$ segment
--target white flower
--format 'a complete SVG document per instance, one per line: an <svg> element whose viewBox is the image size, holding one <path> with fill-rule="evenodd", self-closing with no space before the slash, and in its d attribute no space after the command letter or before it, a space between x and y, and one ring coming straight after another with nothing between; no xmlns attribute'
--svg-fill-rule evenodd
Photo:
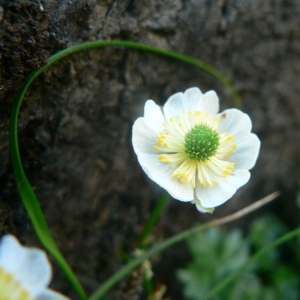
<svg viewBox="0 0 300 300"><path fill-rule="evenodd" d="M145 105L144 116L137 119L133 126L133 146L139 162L143 169L150 178L169 192L172 197L181 201L190 201L195 204L198 210L202 212L212 212L216 206L221 205L231 197L237 189L246 183L250 177L249 169L253 167L258 157L260 142L256 135L251 132L252 124L249 116L236 109L229 109L219 114L219 98L213 90L204 94L197 88L191 88L182 93L177 93L171 96L162 108L155 104L153 100L148 100Z"/></svg>
<svg viewBox="0 0 300 300"><path fill-rule="evenodd" d="M1 239L0 248L0 300L7 300L67 300L68 298L58 293L47 288L51 278L52 273L50 264L45 253L40 249L23 247L13 235L6 235Z"/></svg>

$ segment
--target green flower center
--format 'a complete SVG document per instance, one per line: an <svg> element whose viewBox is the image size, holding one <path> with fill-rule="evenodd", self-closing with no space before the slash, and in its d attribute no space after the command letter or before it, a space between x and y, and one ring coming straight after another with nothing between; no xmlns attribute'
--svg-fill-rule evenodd
<svg viewBox="0 0 300 300"><path fill-rule="evenodd" d="M203 124L197 125L186 134L184 142L185 148L185 152L191 159L201 161L205 161L215 154L217 149L219 145L219 135L216 130L211 129L209 126Z"/></svg>

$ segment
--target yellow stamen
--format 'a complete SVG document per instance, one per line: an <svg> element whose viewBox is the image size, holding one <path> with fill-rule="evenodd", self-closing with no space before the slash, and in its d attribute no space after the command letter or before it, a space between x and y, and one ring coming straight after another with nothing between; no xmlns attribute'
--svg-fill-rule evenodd
<svg viewBox="0 0 300 300"><path fill-rule="evenodd" d="M182 184L191 184L194 189L198 182L203 188L212 187L218 184L218 177L226 177L233 173L235 163L229 160L230 155L234 152L237 147L234 143L235 139L233 135L226 132L219 132L218 127L220 121L220 117L212 117L207 113L203 113L199 110L193 111L189 111L183 110L182 114L175 117L171 117L168 123L164 122L163 125L165 127L164 131L159 133L157 137L157 143L153 148L161 152L158 156L158 160L164 163L168 163L174 169L170 177L175 178ZM186 153L185 138L186 134L195 127L203 124L219 133L219 144L215 153L203 161L198 158L192 158ZM208 152L212 143L208 141L205 148Z"/></svg>
<svg viewBox="0 0 300 300"><path fill-rule="evenodd" d="M3 300L33 300L27 290L22 287L21 283L14 278L13 275L7 272L0 267L0 299Z"/></svg>

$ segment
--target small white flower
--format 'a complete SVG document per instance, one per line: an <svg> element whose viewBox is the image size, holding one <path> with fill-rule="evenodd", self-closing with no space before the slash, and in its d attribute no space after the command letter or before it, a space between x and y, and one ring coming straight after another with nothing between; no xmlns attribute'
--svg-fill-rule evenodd
<svg viewBox="0 0 300 300"><path fill-rule="evenodd" d="M213 90L204 94L197 88L191 88L182 93L177 93L171 96L162 108L155 104L153 100L148 100L145 105L144 116L137 119L133 126L133 146L139 162L143 169L150 178L169 192L172 197L181 201L190 201L195 204L198 210L202 212L212 212L216 206L221 205L231 197L237 189L246 183L250 177L249 169L253 167L258 157L260 142L256 135L251 132L252 124L249 116L236 109L229 109L219 114L219 98Z"/></svg>
<svg viewBox="0 0 300 300"><path fill-rule="evenodd" d="M67 300L68 298L48 288L47 287L51 279L52 273L50 264L45 253L40 249L23 247L13 235L6 235L1 239L0 246L0 300Z"/></svg>

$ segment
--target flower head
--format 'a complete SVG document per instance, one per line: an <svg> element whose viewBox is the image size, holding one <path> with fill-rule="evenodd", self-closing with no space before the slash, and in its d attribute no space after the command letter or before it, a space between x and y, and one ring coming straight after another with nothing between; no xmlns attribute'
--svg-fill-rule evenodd
<svg viewBox="0 0 300 300"><path fill-rule="evenodd" d="M197 88L191 88L182 93L177 93L171 96L162 108L155 104L153 100L148 100L145 105L144 116L137 119L133 126L133 146L139 162L146 174L154 181L169 192L171 196L180 201L189 201L195 204L198 210L202 212L212 212L216 206L221 205L231 197L237 189L246 183L250 177L249 169L253 167L258 157L260 142L256 135L251 132L252 124L249 116L236 109L229 109L219 114L219 98L213 90L204 94Z"/></svg>
<svg viewBox="0 0 300 300"><path fill-rule="evenodd" d="M58 293L47 288L51 278L51 267L45 253L39 249L23 247L13 235L6 235L1 239L0 248L0 300L7 300L67 300L68 298Z"/></svg>

